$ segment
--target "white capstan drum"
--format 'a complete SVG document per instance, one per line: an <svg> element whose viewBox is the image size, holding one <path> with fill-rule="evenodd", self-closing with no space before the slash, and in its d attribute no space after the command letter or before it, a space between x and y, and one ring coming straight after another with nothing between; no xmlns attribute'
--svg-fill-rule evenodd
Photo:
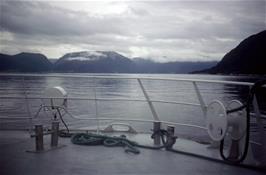
<svg viewBox="0 0 266 175"><path fill-rule="evenodd" d="M246 110L244 109L228 114L229 130L228 130L230 137L234 140L239 140L244 136L245 136L247 128L246 115ZM230 110L238 108L244 105L239 101L237 100L233 100L228 103L227 110Z"/></svg>
<svg viewBox="0 0 266 175"><path fill-rule="evenodd" d="M238 108L244 106L241 102L237 100L233 100L229 102L226 108L225 107L222 102L218 100L214 100L209 104L207 108L206 119L206 123L207 131L212 140L216 141L220 141L224 138L226 133L234 140L239 140L243 138L245 136L247 127L246 124L246 113L245 109L243 109L233 112L227 114L227 110L237 109Z"/></svg>
<svg viewBox="0 0 266 175"><path fill-rule="evenodd" d="M206 117L206 121L207 131L212 140L216 141L220 141L224 138L227 131L228 125L227 115L226 110L222 102L218 101L219 100L214 100L208 105L207 110Z"/></svg>
<svg viewBox="0 0 266 175"><path fill-rule="evenodd" d="M62 87L56 86L55 87L47 88L44 92L44 97L49 97L46 99L44 99L44 103L47 107L51 107L53 109L57 107L67 107L67 93Z"/></svg>

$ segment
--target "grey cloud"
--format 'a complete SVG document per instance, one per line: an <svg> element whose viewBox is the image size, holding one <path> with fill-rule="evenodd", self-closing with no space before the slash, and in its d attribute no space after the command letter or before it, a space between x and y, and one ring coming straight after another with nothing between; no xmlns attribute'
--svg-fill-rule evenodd
<svg viewBox="0 0 266 175"><path fill-rule="evenodd" d="M252 3L251 1L243 2L231 2L227 1L213 2L204 1L204 2L195 1L191 2L189 2L171 3L165 3L167 5L169 11L165 17L165 19L163 15L157 18L158 24L156 24L157 28L151 33L147 32L151 37L166 38L189 38L193 39L198 38L223 37L229 38L242 39L248 35L250 35L260 31L265 28L265 20L264 20L266 12L265 11L265 1L261 1L257 4ZM179 11L183 11L185 10L192 16L196 16L198 13L199 17L198 20L182 21L178 15ZM176 22L176 24L170 23L165 22L167 17L172 13L178 16L171 16L174 20L171 22ZM157 2L151 5L155 5L157 9L164 4L163 2ZM164 9L161 13L166 10ZM160 13L159 11L155 13Z"/></svg>
<svg viewBox="0 0 266 175"><path fill-rule="evenodd" d="M216 2L208 1L183 1L171 2L165 1L157 2L127 2L128 7L126 11L122 14L95 15L87 11L81 11L73 9L65 8L63 4L59 7L50 2L1 2L0 29L1 34L8 33L12 36L9 38L0 39L2 46L0 46L1 51L12 52L15 46L20 51L33 49L41 51L48 55L52 55L58 51L57 55L61 54L69 48L92 50L115 50L130 56L138 56L161 57L165 56L172 60L181 58L186 59L196 58L194 60L205 59L220 59L228 51L234 47L242 40L250 35L265 29L265 1L220 1Z"/></svg>
<svg viewBox="0 0 266 175"><path fill-rule="evenodd" d="M127 32L123 27L123 20L119 18L115 17L100 18L98 17L88 16L88 14L54 7L42 2L22 2L14 1L6 3L1 3L1 9L3 9L1 13L1 28L7 31L20 34L41 35L80 35L80 36L93 34L98 33L122 33Z"/></svg>

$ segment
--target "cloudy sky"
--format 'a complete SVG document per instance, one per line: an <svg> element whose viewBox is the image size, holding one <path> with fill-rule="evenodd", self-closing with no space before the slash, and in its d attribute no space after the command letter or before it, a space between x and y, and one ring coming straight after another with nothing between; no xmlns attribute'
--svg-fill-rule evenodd
<svg viewBox="0 0 266 175"><path fill-rule="evenodd" d="M45 54L48 58L58 58L69 52L89 50L104 50L116 51L128 57L138 57L151 58L160 62L177 60L182 61L187 60L191 61L220 60L224 54L239 44L240 41L251 35L266 29L266 4L265 0L198 0L152 1L131 1L127 0L119 1L102 0L98 1L24 1L0 0L0 52L10 54L15 54L21 52L37 52Z"/></svg>

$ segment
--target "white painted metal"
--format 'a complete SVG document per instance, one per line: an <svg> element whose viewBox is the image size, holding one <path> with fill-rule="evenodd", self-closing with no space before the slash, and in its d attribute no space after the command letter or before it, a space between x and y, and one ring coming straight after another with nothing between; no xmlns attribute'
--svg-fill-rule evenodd
<svg viewBox="0 0 266 175"><path fill-rule="evenodd" d="M175 122L163 121L159 121L164 124L169 124L179 126L189 127L194 128L205 130L207 130L207 128L202 126L190 124L180 123Z"/></svg>
<svg viewBox="0 0 266 175"><path fill-rule="evenodd" d="M140 79L137 79L138 82L144 95L146 99L146 101L147 101L153 116L154 120L159 121L159 118L151 101L148 95L148 94L145 89Z"/></svg>
<svg viewBox="0 0 266 175"><path fill-rule="evenodd" d="M171 81L177 81L192 82L209 83L226 84L239 85L248 86L252 86L254 83L243 82L227 81L207 80L191 79L172 78L164 78L146 77L137 77L119 76L99 76L81 75L67 75L49 74L42 75L38 74L16 74L12 73L8 74L4 73L0 73L0 76L7 76L26 77L52 77L71 78L86 78L105 79L123 79L134 80L138 79L145 80L152 80Z"/></svg>
<svg viewBox="0 0 266 175"><path fill-rule="evenodd" d="M203 99L199 89L196 83L197 82L193 82L193 85L197 96L200 103L201 108L204 115L205 116L206 116L207 108L207 107Z"/></svg>
<svg viewBox="0 0 266 175"><path fill-rule="evenodd" d="M212 140L217 141L221 141L224 137L226 133L228 125L226 110L223 104L219 101L218 100L214 100L208 105L206 115L206 121L207 131Z"/></svg>
<svg viewBox="0 0 266 175"><path fill-rule="evenodd" d="M124 123L112 123L109 125L104 129L103 130L103 131L108 132L120 131L121 133L121 131L124 132L128 132L130 133L137 134L137 132L130 124Z"/></svg>
<svg viewBox="0 0 266 175"><path fill-rule="evenodd" d="M146 102L148 101L144 99L122 98L99 98L81 97L67 97L68 100L77 100L94 101L124 101L131 102L129 101L140 102ZM179 101L174 101L156 100L150 100L150 102L159 103L176 104L184 105L195 106L200 106L200 104L195 103L191 103ZM42 96L27 96L27 99L49 99L53 98L54 99L65 99L65 97L52 97ZM2 99L24 99L26 98L21 96L17 96L11 95L13 96L6 96L0 97Z"/></svg>
<svg viewBox="0 0 266 175"><path fill-rule="evenodd" d="M141 80L149 80L172 81L177 81L190 82L194 84L195 90L200 104L194 103L181 102L173 101L153 100L149 99L147 92L146 94L148 98L144 99L135 99L113 98L97 98L95 95L95 98L81 97L68 97L67 100L85 100L108 101L133 101L153 103L162 103L175 104L188 105L195 106L203 108L204 106L204 102L201 96L201 94L197 86L197 83L206 83L227 84L247 86L251 87L254 83L241 82L227 81L205 80L191 79L169 78L142 77L138 77L118 76L102 76L80 75L72 75L44 74L46 75L40 74L11 74L1 73L0 76L12 76L24 78L27 77L48 77L71 78L83 78L106 79L121 79L136 80L140 81L140 85L144 87L141 82ZM189 127L193 127L206 130L207 128L200 126L187 124L179 123L164 121L160 121L157 115L157 120L130 119L114 118L103 118L99 117L93 118L86 118L85 120L101 120L124 121L147 122L152 122L159 121L163 123ZM60 97L50 96L42 97L30 96L26 94L26 97L16 96L10 96L0 97L2 99L27 99L26 101L30 99L52 99L50 98L57 99L65 99L64 97ZM261 123L261 119L266 119L265 115L260 114L259 109L257 111L255 110L255 114L258 124ZM30 115L30 110L29 112L29 117L23 117L29 119L35 118ZM256 102L253 102L254 108L255 109L257 105ZM11 119L6 117L0 117L0 119ZM83 120L84 118L75 117L73 118ZM255 116L252 113L251 116ZM263 136L265 138L265 132ZM206 104L205 107L206 109Z"/></svg>
<svg viewBox="0 0 266 175"><path fill-rule="evenodd" d="M52 97L52 98L44 99L44 104L47 106L51 106L53 108L59 106L66 106L67 95L66 91L61 87L57 86L56 87L48 88L44 91L44 96L48 97ZM55 97L61 97L59 98L54 98Z"/></svg>
<svg viewBox="0 0 266 175"><path fill-rule="evenodd" d="M223 103L217 100L213 100L208 106L207 109L206 118L207 130L210 137L215 141L221 141L225 136L227 133L231 138L232 140L236 141L240 141L246 134L246 130L247 126L246 121L246 112L243 108L243 110L227 114L227 110L230 110L238 108L244 105L241 102L237 100L233 100L229 102L227 108L224 107Z"/></svg>
<svg viewBox="0 0 266 175"><path fill-rule="evenodd" d="M241 109L243 110L231 113L228 114L227 117L229 124L228 132L231 138L231 139L235 140L239 140L245 136L247 126L246 121L246 111L245 109ZM226 108L228 110L236 109L237 108L243 106L243 105L240 101L236 100L233 100L229 102Z"/></svg>

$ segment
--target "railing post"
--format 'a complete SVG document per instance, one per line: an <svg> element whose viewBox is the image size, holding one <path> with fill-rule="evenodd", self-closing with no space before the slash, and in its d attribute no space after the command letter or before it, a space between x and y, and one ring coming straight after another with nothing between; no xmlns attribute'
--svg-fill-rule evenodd
<svg viewBox="0 0 266 175"><path fill-rule="evenodd" d="M152 113L153 117L155 121L153 124L153 128L154 140L154 144L156 145L160 145L160 137L159 132L161 128L161 123L158 116L152 103L142 83L140 79L139 78L137 79L143 93L145 98L148 103L150 109Z"/></svg>
<svg viewBox="0 0 266 175"><path fill-rule="evenodd" d="M206 109L206 105L202 97L198 87L196 83L196 82L193 81L193 85L197 96L201 107L202 111L204 115L205 117L206 115L206 111L207 113Z"/></svg>
<svg viewBox="0 0 266 175"><path fill-rule="evenodd" d="M43 139L43 126L41 125L35 125L35 136L36 134L35 141L36 151L39 152L37 151L42 151L44 150Z"/></svg>
<svg viewBox="0 0 266 175"><path fill-rule="evenodd" d="M56 147L58 146L58 142L59 128L59 121L53 121L52 123L52 127L51 132L52 130L51 137L51 147Z"/></svg>
<svg viewBox="0 0 266 175"><path fill-rule="evenodd" d="M157 121L156 121L154 122L153 123L153 130L154 136L153 134L154 138L153 136L154 141L154 145L160 145L160 136L159 132L161 128L161 122Z"/></svg>
<svg viewBox="0 0 266 175"><path fill-rule="evenodd" d="M194 81L192 82L196 93L198 99L200 104L201 109L203 113L203 116L206 117L207 110L207 106L204 101L199 89L196 82ZM217 141L212 141L211 143L211 147L216 148L220 147L219 146L219 142Z"/></svg>
<svg viewBox="0 0 266 175"><path fill-rule="evenodd" d="M146 100L147 101L153 116L154 120L159 121L159 119L154 107L151 101L150 100L150 99L142 83L140 79L137 79L143 93Z"/></svg>

